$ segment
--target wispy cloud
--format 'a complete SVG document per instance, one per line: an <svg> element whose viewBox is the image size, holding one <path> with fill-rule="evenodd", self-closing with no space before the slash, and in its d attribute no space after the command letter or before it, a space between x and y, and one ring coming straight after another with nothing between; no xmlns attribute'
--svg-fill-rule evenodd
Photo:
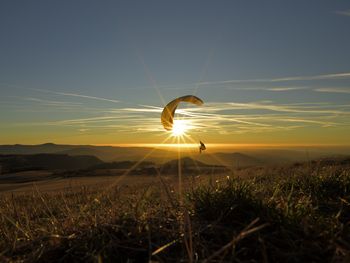
<svg viewBox="0 0 350 263"><path fill-rule="evenodd" d="M296 76L277 78L252 79L235 79L231 80L213 81L201 82L197 84L199 85L208 85L219 84L240 83L259 83L280 82L301 81L323 80L332 79L339 79L350 78L350 72L344 72L340 73L324 74L319 75L307 76Z"/></svg>
<svg viewBox="0 0 350 263"><path fill-rule="evenodd" d="M309 89L309 87L301 86L291 86L293 87L286 86L266 87L226 87L228 86L224 87L229 90L237 90L256 91L264 91L281 92L297 90L302 90Z"/></svg>
<svg viewBox="0 0 350 263"><path fill-rule="evenodd" d="M307 87L270 87L272 88L268 88L265 90L272 91L283 91L281 92L286 91L301 90L307 89Z"/></svg>
<svg viewBox="0 0 350 263"><path fill-rule="evenodd" d="M196 107L185 110L191 112L216 112L234 110L259 111L264 110L274 112L296 113L313 114L328 114L349 115L350 113L342 110L342 107L338 110L331 107L328 108L320 107L314 104L309 105L291 104L281 104L266 102L249 102L245 103L239 102L213 102L207 103L202 107Z"/></svg>
<svg viewBox="0 0 350 263"><path fill-rule="evenodd" d="M350 16L350 9L346 10L340 11L335 11L336 14L346 16Z"/></svg>
<svg viewBox="0 0 350 263"><path fill-rule="evenodd" d="M107 114L115 109L111 104L109 108L102 104L100 105L90 106L90 104L82 102L78 102L70 100L52 100L40 97L41 98L35 97L11 96L12 97L0 102L0 107L7 109L12 111L29 113L30 112L43 112L43 111L52 113L59 112L72 112L84 114L90 114L88 113L97 114Z"/></svg>
<svg viewBox="0 0 350 263"><path fill-rule="evenodd" d="M76 102L56 101L50 100L46 100L37 98L29 97L24 97L23 100L30 101L37 103L39 103L47 106L51 106L68 107L81 107L82 105L82 103Z"/></svg>
<svg viewBox="0 0 350 263"><path fill-rule="evenodd" d="M80 94L73 93L59 92L52 91L48 90L40 89L30 89L33 90L40 92L48 93L57 95L66 96L82 98L97 100L101 101L105 101L115 103L119 103L120 101L118 100L110 99L99 97L91 96Z"/></svg>
<svg viewBox="0 0 350 263"><path fill-rule="evenodd" d="M336 93L343 93L350 94L350 88L316 88L318 89L314 89L314 91L319 92Z"/></svg>
<svg viewBox="0 0 350 263"><path fill-rule="evenodd" d="M142 113L151 112L158 113L162 112L162 108L158 108L154 109L150 108L124 108L120 110L123 110L121 111L137 112L144 112Z"/></svg>
<svg viewBox="0 0 350 263"><path fill-rule="evenodd" d="M204 132L225 134L260 133L278 131L286 131L300 129L311 126L316 127L321 127L350 126L349 115L350 117L350 105L342 105L325 102L299 103L279 104L272 101L260 101L256 102L208 102L199 107L179 108L176 112L176 118L190 121L191 129L195 132ZM149 133L155 136L164 134L164 130L160 121L160 117L161 107L146 105L138 105L134 107L129 107L112 109L94 116L83 118L75 118L45 122L30 123L21 125L29 125L66 126L74 128L84 133L86 128L90 133L104 131L108 132L125 133Z"/></svg>

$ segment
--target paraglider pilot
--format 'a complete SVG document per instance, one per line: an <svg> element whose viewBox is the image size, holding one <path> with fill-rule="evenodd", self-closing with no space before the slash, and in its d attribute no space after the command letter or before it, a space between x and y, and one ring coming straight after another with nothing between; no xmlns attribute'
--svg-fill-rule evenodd
<svg viewBox="0 0 350 263"><path fill-rule="evenodd" d="M199 151L200 153L205 150L206 150L206 148L205 144L201 141L200 142Z"/></svg>

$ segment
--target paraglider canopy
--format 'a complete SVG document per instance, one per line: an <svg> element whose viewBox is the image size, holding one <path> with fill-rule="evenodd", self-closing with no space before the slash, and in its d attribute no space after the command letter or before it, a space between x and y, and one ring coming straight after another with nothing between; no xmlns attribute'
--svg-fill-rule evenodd
<svg viewBox="0 0 350 263"><path fill-rule="evenodd" d="M187 95L185 96L179 97L173 100L166 105L163 110L161 116L161 122L165 130L169 131L172 130L174 121L174 115L177 108L180 102L186 102L194 104L199 106L203 104L203 101L199 98L193 95Z"/></svg>

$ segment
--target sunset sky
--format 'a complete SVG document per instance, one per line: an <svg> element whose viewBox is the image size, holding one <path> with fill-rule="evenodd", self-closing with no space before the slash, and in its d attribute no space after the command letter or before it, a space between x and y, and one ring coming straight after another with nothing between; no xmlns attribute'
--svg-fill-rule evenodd
<svg viewBox="0 0 350 263"><path fill-rule="evenodd" d="M185 120L189 127L187 133L193 141L203 140L209 143L242 144L322 144L349 145L350 123L350 1L294 1L91 1L30 1L4 0L0 4L0 144L33 144L50 142L72 144L119 144L160 143L169 136L160 123L160 113L166 103L179 96L194 94L204 101L203 106L181 104L177 117Z"/></svg>

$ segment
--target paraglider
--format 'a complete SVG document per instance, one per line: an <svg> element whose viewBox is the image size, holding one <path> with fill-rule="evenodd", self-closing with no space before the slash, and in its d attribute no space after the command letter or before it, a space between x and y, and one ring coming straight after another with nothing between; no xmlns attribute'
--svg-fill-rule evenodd
<svg viewBox="0 0 350 263"><path fill-rule="evenodd" d="M180 97L179 97L173 100L166 105L163 110L161 116L161 122L165 130L170 131L172 131L175 136L179 135L183 133L184 127L178 127L174 126L174 118L175 112L180 102L186 102L194 104L199 106L203 104L203 101L199 98L193 95L188 95ZM200 153L205 150L206 150L206 148L205 144L201 141L200 142L199 151Z"/></svg>
<svg viewBox="0 0 350 263"><path fill-rule="evenodd" d="M187 95L185 96L179 97L173 100L166 105L163 110L161 116L161 122L165 130L169 131L173 129L174 115L176 110L180 102L186 102L194 104L199 106L203 104L203 101L199 98L193 95Z"/></svg>
<svg viewBox="0 0 350 263"><path fill-rule="evenodd" d="M202 151L206 150L206 148L205 144L201 141L200 140L199 152L202 153Z"/></svg>

